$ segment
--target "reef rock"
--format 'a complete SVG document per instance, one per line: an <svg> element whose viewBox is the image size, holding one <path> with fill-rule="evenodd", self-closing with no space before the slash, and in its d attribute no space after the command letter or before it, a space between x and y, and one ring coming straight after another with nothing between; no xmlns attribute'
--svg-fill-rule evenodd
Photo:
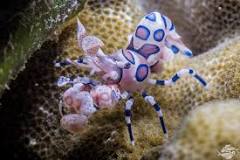
<svg viewBox="0 0 240 160"><path fill-rule="evenodd" d="M226 100L224 101L217 101L205 104L200 106L195 110L191 112L189 116L185 119L184 123L180 126L172 142L168 144L158 151L154 150L154 154L152 152L148 155L149 159L157 159L149 155L159 154L160 155L159 160L197 160L208 159L215 160L231 158L232 159L240 159L240 154L239 150L240 146L240 135L239 137L240 129L240 100Z"/></svg>

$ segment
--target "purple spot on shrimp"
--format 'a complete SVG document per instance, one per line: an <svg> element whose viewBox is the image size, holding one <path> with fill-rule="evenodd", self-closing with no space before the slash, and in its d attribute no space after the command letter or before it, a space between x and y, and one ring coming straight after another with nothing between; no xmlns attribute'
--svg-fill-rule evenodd
<svg viewBox="0 0 240 160"><path fill-rule="evenodd" d="M159 29L155 31L154 34L154 39L159 42L162 41L165 35L165 33L163 29Z"/></svg>
<svg viewBox="0 0 240 160"><path fill-rule="evenodd" d="M144 57L144 58L148 59L148 58L150 55L158 53L160 50L160 48L158 46L150 44L144 44L138 51L138 53Z"/></svg>
<svg viewBox="0 0 240 160"><path fill-rule="evenodd" d="M136 37L140 38L138 39L147 40L149 37L150 33L149 29L142 25L141 25L137 27L135 35L136 35Z"/></svg>
<svg viewBox="0 0 240 160"><path fill-rule="evenodd" d="M127 50L128 51L123 51L122 49L122 53L126 60L127 59L130 63L135 64L135 60L131 52Z"/></svg>
<svg viewBox="0 0 240 160"><path fill-rule="evenodd" d="M148 75L149 68L148 65L144 64L140 64L137 69L136 72L135 76L137 81L141 82L142 81L146 79Z"/></svg>

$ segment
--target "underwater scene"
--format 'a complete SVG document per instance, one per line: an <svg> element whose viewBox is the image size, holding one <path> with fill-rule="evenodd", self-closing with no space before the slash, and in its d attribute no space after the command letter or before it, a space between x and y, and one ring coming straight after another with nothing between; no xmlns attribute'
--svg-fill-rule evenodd
<svg viewBox="0 0 240 160"><path fill-rule="evenodd" d="M0 147L1 159L6 160L240 160L240 0L61 0L9 0L1 3L0 8Z"/></svg>

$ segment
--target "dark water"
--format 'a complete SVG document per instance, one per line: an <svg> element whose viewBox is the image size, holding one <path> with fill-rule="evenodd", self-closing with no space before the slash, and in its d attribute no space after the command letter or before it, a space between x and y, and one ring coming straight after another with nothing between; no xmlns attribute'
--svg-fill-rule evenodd
<svg viewBox="0 0 240 160"><path fill-rule="evenodd" d="M3 48L7 43L11 32L15 30L17 28L18 22L21 16L21 14L19 14L34 0L3 0L5 1L0 1L0 55L3 53L1 52Z"/></svg>

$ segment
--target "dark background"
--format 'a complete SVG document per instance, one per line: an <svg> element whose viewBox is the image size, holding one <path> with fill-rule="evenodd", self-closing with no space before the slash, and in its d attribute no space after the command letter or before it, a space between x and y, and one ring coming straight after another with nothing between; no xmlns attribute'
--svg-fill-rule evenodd
<svg viewBox="0 0 240 160"><path fill-rule="evenodd" d="M20 13L32 2L34 1L32 0L4 0L0 1L0 54L2 54L2 50L3 48L6 44L9 38L9 34L17 28L18 22L21 17Z"/></svg>
<svg viewBox="0 0 240 160"><path fill-rule="evenodd" d="M7 101L4 101L4 98L1 100L0 98L0 122L1 120L0 127L0 150L1 160L24 159L24 160L31 159L39 159L37 156L28 151L23 148L22 144L18 143L17 140L20 134L18 130L16 130L19 120L18 113L21 112L22 108L14 109L13 108L10 101L14 101L19 103L20 107L23 100L19 99L11 99ZM28 7L33 0L4 0L0 2L0 58L3 53L3 48L7 43L9 39L10 33L17 29L17 27L21 18L21 13L24 9ZM14 90L6 91L3 95L3 97L6 97L13 94ZM9 86L14 88L14 83Z"/></svg>

